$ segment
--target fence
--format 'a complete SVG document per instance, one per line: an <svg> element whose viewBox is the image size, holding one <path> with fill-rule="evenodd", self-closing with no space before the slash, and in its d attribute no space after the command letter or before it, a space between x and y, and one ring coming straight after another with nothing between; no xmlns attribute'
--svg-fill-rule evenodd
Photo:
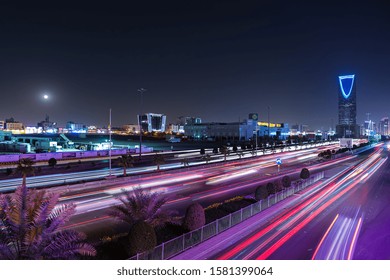
<svg viewBox="0 0 390 280"><path fill-rule="evenodd" d="M292 186L266 198L268 199L261 200L226 216L216 220L198 229L194 230L176 238L159 245L150 251L137 254L137 255L129 259L134 260L161 260L168 259L214 236L249 218L265 209L294 194L304 189L308 186L320 180L324 177L324 172L319 172L305 180L293 182Z"/></svg>

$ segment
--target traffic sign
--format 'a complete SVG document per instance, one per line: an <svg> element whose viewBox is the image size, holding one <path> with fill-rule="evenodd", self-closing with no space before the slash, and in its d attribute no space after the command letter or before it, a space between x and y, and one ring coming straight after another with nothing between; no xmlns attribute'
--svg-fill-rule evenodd
<svg viewBox="0 0 390 280"><path fill-rule="evenodd" d="M276 159L276 164L279 165L283 164L282 163L282 160L279 158Z"/></svg>

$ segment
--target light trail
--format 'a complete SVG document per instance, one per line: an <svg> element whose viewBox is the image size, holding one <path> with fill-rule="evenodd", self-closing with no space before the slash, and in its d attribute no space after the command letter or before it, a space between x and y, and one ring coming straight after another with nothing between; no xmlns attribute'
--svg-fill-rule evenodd
<svg viewBox="0 0 390 280"><path fill-rule="evenodd" d="M361 181L357 179L363 176L361 172L368 172L367 178L373 174L372 170L379 168L378 162L383 162L386 160L380 158L378 152L374 152L370 157L351 169L350 173L344 173L343 177L336 183L332 183L311 198L305 201L287 213L282 214L274 222L239 244L218 258L219 259L229 259L240 253L240 258L247 259L253 258L257 255L256 259L266 259L306 225L333 203L339 199L354 187ZM264 239L265 236L269 236L254 248L252 248L242 256L243 251L254 243ZM264 250L262 253L258 254L258 252Z"/></svg>

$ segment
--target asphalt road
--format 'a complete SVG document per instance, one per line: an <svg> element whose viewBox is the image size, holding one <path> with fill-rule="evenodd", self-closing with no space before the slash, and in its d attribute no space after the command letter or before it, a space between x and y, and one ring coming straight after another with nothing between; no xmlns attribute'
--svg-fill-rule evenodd
<svg viewBox="0 0 390 280"><path fill-rule="evenodd" d="M334 169L328 176L333 178L322 185L307 189L300 195L288 199L259 214L251 220L230 229L222 234L175 257L174 259L265 259L288 260L323 259L389 259L390 209L389 204L390 196L388 175L389 171L388 150L372 154L359 164L348 167ZM339 174L340 169L346 170ZM314 193L313 189L318 188Z"/></svg>

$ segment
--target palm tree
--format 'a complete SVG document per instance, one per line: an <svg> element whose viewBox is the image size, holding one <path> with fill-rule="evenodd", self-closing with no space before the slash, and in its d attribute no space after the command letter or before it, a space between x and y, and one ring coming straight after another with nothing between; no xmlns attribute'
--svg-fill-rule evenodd
<svg viewBox="0 0 390 280"><path fill-rule="evenodd" d="M122 190L122 195L116 198L121 202L121 204L113 206L109 213L109 215L132 226L138 222L143 221L154 227L159 227L168 222L173 222L177 218L173 217L174 211L166 211L162 209L163 205L169 200L166 196L162 196L161 193L153 192L138 187L133 189L133 191L126 190Z"/></svg>
<svg viewBox="0 0 390 280"><path fill-rule="evenodd" d="M134 159L131 155L123 155L117 159L119 159L119 165L123 167L123 176L126 177L127 173L126 175L127 168L132 167L133 167Z"/></svg>
<svg viewBox="0 0 390 280"><path fill-rule="evenodd" d="M28 175L33 175L34 173L34 168L31 166L35 163L34 162L32 159L28 158L24 158L19 160L17 165L16 172L22 174L22 186L26 186L26 179Z"/></svg>
<svg viewBox="0 0 390 280"><path fill-rule="evenodd" d="M160 165L165 163L165 159L164 159L163 155L159 154L156 154L154 157L153 161L157 166L157 171L161 170L160 169Z"/></svg>
<svg viewBox="0 0 390 280"><path fill-rule="evenodd" d="M0 259L74 259L82 255L93 256L97 253L91 245L84 242L85 236L82 234L72 230L61 230L61 228L69 219L75 211L75 205L66 205L56 206L60 194L54 194L46 195L44 191L28 190L24 183L12 194L0 195Z"/></svg>

